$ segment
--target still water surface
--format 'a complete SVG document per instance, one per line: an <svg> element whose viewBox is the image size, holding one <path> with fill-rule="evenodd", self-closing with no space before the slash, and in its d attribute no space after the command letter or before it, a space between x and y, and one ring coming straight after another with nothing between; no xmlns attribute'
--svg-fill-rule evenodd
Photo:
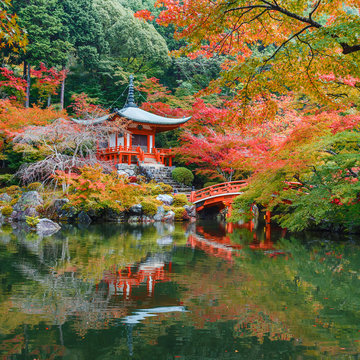
<svg viewBox="0 0 360 360"><path fill-rule="evenodd" d="M306 233L295 237L260 225L254 230L251 224L229 228L219 222L190 224L120 225L96 225L85 228L67 227L52 237L41 239L34 234L27 234L4 226L0 231L0 359L186 359L358 359L360 352L360 247L357 237L333 237L329 234Z"/></svg>

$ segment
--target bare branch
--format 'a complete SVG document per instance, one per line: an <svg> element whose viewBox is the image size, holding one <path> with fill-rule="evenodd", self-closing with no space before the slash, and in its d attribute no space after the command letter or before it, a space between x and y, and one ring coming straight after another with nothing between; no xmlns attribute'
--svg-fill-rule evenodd
<svg viewBox="0 0 360 360"><path fill-rule="evenodd" d="M225 14L227 13L236 11L241 10L245 10L250 9L250 10L258 8L262 8L267 10L271 10L271 6L259 5L250 5L248 6L244 6L238 7L231 9L229 9L224 12Z"/></svg>
<svg viewBox="0 0 360 360"><path fill-rule="evenodd" d="M319 6L321 2L321 0L318 0L318 1L313 9L309 14L309 19L313 20L312 19L312 16Z"/></svg>
<svg viewBox="0 0 360 360"><path fill-rule="evenodd" d="M267 63L276 56L277 53L288 43L293 39L296 37L297 37L302 33L311 27L312 27L311 25L307 25L307 26L296 33L289 38L280 45L276 50L269 58L265 60L264 64L261 69L260 71L262 71Z"/></svg>

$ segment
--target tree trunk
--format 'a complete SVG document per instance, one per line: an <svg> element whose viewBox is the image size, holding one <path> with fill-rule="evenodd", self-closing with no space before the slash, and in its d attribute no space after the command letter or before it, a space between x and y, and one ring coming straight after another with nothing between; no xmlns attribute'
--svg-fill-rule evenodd
<svg viewBox="0 0 360 360"><path fill-rule="evenodd" d="M28 108L29 108L30 104L30 92L31 80L30 73L31 67L29 63L27 63L27 68L26 83L27 81L26 90L26 98L25 107Z"/></svg>
<svg viewBox="0 0 360 360"><path fill-rule="evenodd" d="M65 66L63 69L64 76L63 74L63 80L61 84L60 101L60 109L63 110L64 108L64 99L65 85L65 81L66 77L65 72Z"/></svg>
<svg viewBox="0 0 360 360"><path fill-rule="evenodd" d="M50 107L51 103L51 94L48 95L47 103L47 107Z"/></svg>
<svg viewBox="0 0 360 360"><path fill-rule="evenodd" d="M24 61L23 66L23 79L26 79L27 71L27 65L26 61Z"/></svg>

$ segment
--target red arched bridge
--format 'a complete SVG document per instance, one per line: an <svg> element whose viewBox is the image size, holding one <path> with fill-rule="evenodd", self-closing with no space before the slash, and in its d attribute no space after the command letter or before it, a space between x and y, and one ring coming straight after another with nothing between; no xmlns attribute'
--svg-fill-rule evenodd
<svg viewBox="0 0 360 360"><path fill-rule="evenodd" d="M207 207L217 206L220 207L228 207L230 214L231 210L231 205L235 197L239 195L243 192L242 190L248 183L244 180L235 181L218 184L208 187L204 188L200 190L191 192L189 200L196 205L197 211L200 211Z"/></svg>

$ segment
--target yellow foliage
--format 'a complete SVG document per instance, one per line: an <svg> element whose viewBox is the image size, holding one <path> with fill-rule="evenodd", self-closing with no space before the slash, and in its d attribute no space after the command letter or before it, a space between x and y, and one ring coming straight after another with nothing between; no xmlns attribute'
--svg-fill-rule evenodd
<svg viewBox="0 0 360 360"><path fill-rule="evenodd" d="M6 216L4 217L8 217L12 214L13 210L12 206L8 205L4 206L1 210L2 215Z"/></svg>

